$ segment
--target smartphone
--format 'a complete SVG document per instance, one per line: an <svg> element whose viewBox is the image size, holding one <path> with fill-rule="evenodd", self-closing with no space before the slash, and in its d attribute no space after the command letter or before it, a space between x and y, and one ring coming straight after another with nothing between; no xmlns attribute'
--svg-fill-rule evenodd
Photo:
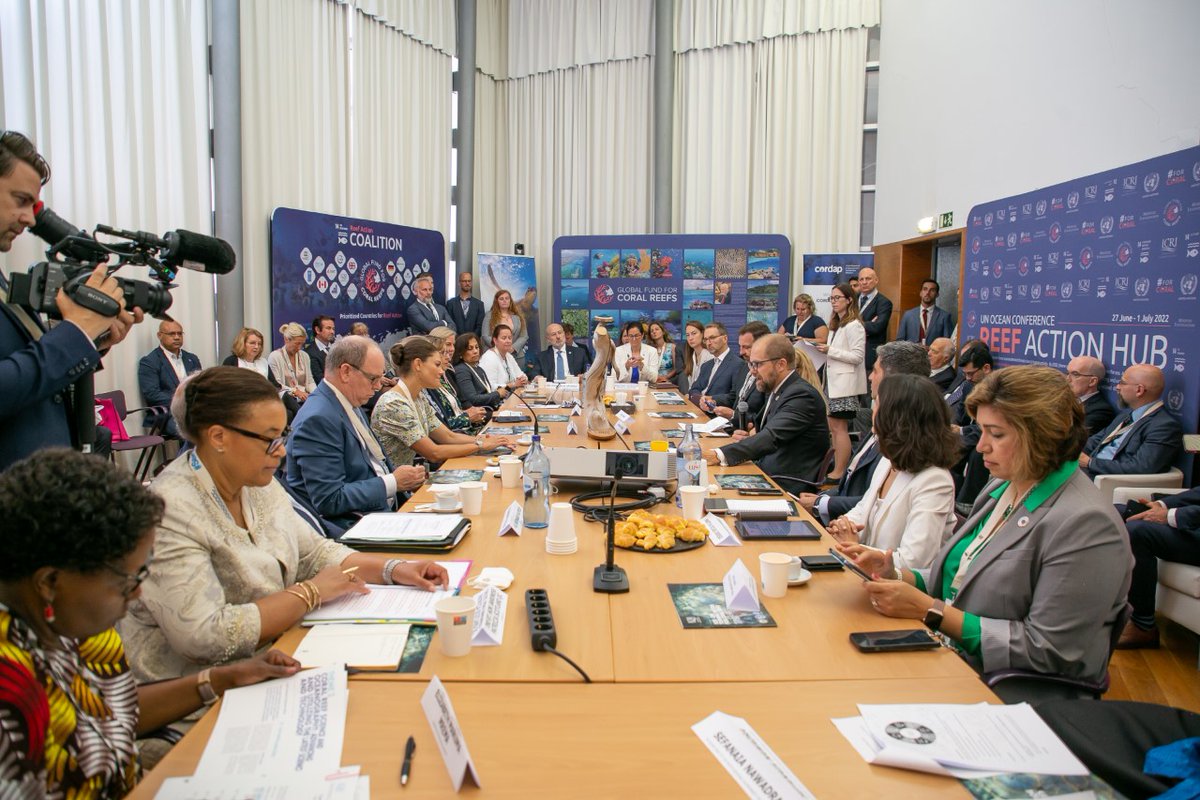
<svg viewBox="0 0 1200 800"><path fill-rule="evenodd" d="M782 490L772 487L756 488L742 487L737 490L738 495L749 496L778 496L782 495Z"/></svg>
<svg viewBox="0 0 1200 800"><path fill-rule="evenodd" d="M838 571L843 569L842 562L838 559L828 555L802 555L800 558L802 567L810 571Z"/></svg>
<svg viewBox="0 0 1200 800"><path fill-rule="evenodd" d="M1126 519L1137 514L1144 512L1150 509L1151 507L1137 500L1131 499L1126 502L1125 507L1126 511L1125 516Z"/></svg>
<svg viewBox="0 0 1200 800"><path fill-rule="evenodd" d="M834 548L829 548L829 554L839 561L842 566L859 576L865 581L872 582L873 578L851 560Z"/></svg>
<svg viewBox="0 0 1200 800"><path fill-rule="evenodd" d="M851 643L862 652L878 652L938 649L942 644L926 629L884 631L856 632L849 635Z"/></svg>

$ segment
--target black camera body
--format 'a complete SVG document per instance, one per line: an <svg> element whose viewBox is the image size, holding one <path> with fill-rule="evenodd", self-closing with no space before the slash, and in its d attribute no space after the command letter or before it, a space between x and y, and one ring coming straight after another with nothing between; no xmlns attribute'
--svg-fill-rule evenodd
<svg viewBox="0 0 1200 800"><path fill-rule="evenodd" d="M101 315L114 317L120 312L120 306L114 298L87 285L86 282L96 265L72 260L34 263L25 274L15 273L11 276L10 301L53 319L62 318L55 301L60 288L75 302ZM171 307L173 299L169 291L170 283L154 283L112 275L123 291L126 308L140 307L149 316L159 316Z"/></svg>

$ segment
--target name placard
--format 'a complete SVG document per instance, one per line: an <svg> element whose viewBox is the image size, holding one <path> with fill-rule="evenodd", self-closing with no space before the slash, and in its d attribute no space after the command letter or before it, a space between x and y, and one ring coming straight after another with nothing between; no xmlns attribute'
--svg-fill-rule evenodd
<svg viewBox="0 0 1200 800"><path fill-rule="evenodd" d="M465 778L469 776L474 784L481 789L481 784L475 767L446 689L438 677L434 675L421 700L421 705L433 732L434 736L456 792L460 790Z"/></svg>

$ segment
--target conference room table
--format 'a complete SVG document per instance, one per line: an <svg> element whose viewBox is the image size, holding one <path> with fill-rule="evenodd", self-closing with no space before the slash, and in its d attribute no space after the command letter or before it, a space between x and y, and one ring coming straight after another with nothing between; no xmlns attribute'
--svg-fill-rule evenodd
<svg viewBox="0 0 1200 800"><path fill-rule="evenodd" d="M605 558L604 527L575 515L578 551L565 556L545 552L546 529L497 536L505 507L524 498L521 488L503 489L498 477L487 471L483 508L460 546L438 560L471 560L471 577L485 567L506 567L514 573L501 646L473 648L468 657L444 657L435 636L419 672L353 675L342 763L362 765L376 797L401 796L397 778L406 737L414 735L420 755L404 797L447 796L453 789L418 701L433 675L445 682L487 793L499 796L599 797L634 796L732 797L742 792L689 728L715 710L745 718L817 797L874 796L884 792L964 797L966 792L956 780L867 764L830 722L832 717L857 716L856 703L965 703L998 701L967 664L949 649L865 655L850 645L849 632L921 627L916 621L886 618L872 611L860 580L848 571L818 572L781 598L759 597L777 627L684 629L668 590L668 583L718 583L739 558L757 579L759 553L776 551L799 555L825 553L834 541L823 531L821 541L754 542L668 553L616 549L616 562L628 572L630 592L606 595L592 590L592 571ZM579 664L593 682L588 685L564 660L531 649L523 592L531 587L547 590L557 629L557 649ZM150 797L164 777L192 774L216 716L210 712L138 787L134 796ZM708 417L690 404L659 406L648 393L623 438L628 443L658 439L681 420L652 418L648 412L690 410L701 423ZM621 439L599 442L586 437L582 415L573 417L581 433L567 434L567 422L544 422L543 446L624 449ZM446 462L444 469L485 469L486 458L472 457ZM282 637L277 645L290 653L307 632L297 626ZM710 467L710 475L760 472L752 463L733 467ZM434 501L427 486L413 496L405 510ZM680 514L671 499L650 513ZM562 486L552 499L567 500L580 490ZM737 498L735 489L715 493L716 497ZM706 449L723 440L703 438Z"/></svg>

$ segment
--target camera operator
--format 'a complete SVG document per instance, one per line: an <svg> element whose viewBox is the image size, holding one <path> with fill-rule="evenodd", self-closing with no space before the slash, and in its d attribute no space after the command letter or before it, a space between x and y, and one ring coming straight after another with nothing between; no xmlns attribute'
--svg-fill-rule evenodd
<svg viewBox="0 0 1200 800"><path fill-rule="evenodd" d="M101 355L93 341L107 333L102 345L107 349L125 338L132 326L143 319L142 309L124 310L124 295L116 280L106 276L106 266L99 265L86 283L116 300L122 309L116 317L107 317L79 305L60 290L55 300L63 321L48 329L26 310L9 304L7 276L0 275L0 345L0 470L44 447L75 447L69 387L82 376L98 367ZM34 213L40 205L40 189L50 178L50 167L27 137L15 131L0 132L0 252L9 252L15 238L35 223Z"/></svg>

